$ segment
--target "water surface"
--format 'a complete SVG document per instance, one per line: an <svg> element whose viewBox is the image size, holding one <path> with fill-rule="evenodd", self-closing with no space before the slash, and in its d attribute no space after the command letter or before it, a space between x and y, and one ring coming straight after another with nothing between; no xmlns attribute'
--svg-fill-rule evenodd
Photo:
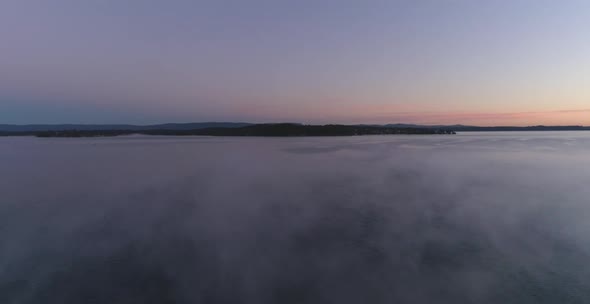
<svg viewBox="0 0 590 304"><path fill-rule="evenodd" d="M128 137L76 139L0 138L0 303L408 303L587 303L590 293L590 132L493 132L487 133L461 133L455 136L376 136L317 138Z"/></svg>

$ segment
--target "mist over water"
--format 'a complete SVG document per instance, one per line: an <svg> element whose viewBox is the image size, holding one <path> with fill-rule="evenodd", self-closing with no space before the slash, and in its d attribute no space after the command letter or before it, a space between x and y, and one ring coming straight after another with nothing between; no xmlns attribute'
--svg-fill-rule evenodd
<svg viewBox="0 0 590 304"><path fill-rule="evenodd" d="M464 133L454 136L375 136L328 138L238 138L129 136L113 138L71 139L0 138L0 303L466 303L587 303L590 293L590 132L514 132L510 133Z"/></svg>

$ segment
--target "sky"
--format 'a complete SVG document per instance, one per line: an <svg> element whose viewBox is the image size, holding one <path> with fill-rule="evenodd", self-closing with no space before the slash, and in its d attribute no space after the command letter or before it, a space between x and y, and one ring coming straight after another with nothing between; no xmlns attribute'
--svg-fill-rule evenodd
<svg viewBox="0 0 590 304"><path fill-rule="evenodd" d="M329 123L396 123L502 125L590 125L590 1L504 0L489 1L463 0L298 0L191 0L1 0L0 5L0 123L127 123L144 124L172 122L225 121Z"/></svg>

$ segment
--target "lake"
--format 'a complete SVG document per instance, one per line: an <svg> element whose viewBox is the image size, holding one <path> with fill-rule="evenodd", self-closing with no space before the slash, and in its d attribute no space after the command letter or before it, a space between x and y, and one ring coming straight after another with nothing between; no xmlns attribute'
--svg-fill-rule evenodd
<svg viewBox="0 0 590 304"><path fill-rule="evenodd" d="M445 136L377 136L305 138L254 138L126 136L111 138L62 138L0 137L0 303L465 303L587 303L590 295L590 132L575 132L515 132L463 133Z"/></svg>

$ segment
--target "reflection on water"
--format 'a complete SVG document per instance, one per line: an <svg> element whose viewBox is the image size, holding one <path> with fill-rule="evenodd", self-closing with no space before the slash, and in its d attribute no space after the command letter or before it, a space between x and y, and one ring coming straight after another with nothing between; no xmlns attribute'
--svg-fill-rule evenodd
<svg viewBox="0 0 590 304"><path fill-rule="evenodd" d="M586 303L590 296L590 176L590 132L529 132L521 133L463 133L456 136L377 136L334 138L289 138L131 137L87 139L0 138L0 303Z"/></svg>

